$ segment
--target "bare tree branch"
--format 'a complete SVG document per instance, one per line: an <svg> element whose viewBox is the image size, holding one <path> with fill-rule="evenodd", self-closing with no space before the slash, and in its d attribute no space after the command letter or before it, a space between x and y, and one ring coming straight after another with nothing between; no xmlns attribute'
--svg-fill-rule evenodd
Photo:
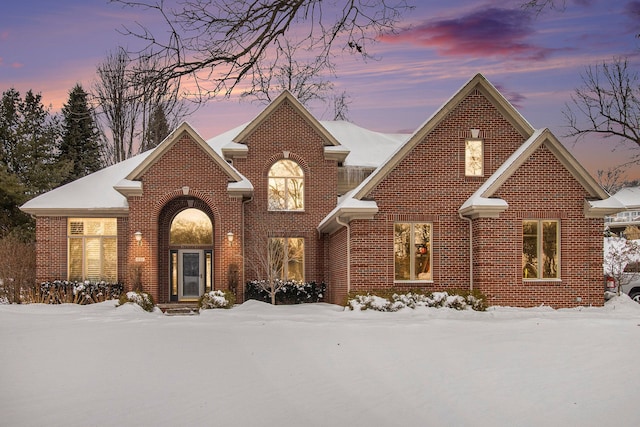
<svg viewBox="0 0 640 427"><path fill-rule="evenodd" d="M615 58L612 63L603 63L592 67L588 67L582 76L583 86L575 90L574 94L571 98L571 103L567 104L563 113L568 124L568 131L566 135L578 139L590 134L601 135L606 139L614 137L622 145L632 144L637 153L630 158L627 165L640 161L640 89L637 73L630 70L626 58Z"/></svg>
<svg viewBox="0 0 640 427"><path fill-rule="evenodd" d="M159 14L165 25L165 36L161 39L148 28L138 23L123 29L123 33L139 38L146 43L146 48L137 53L141 56L155 57L160 60L159 74L163 79L181 82L184 77L194 86L188 90L201 100L221 94L229 96L237 85L247 77L260 80L255 66L268 57L287 58L280 55L287 39L296 46L304 46L314 51L318 58L327 58L336 50L350 50L366 57L368 45L380 35L394 31L403 13L411 9L407 0L274 0L186 0L171 7L164 0L152 1L111 0L124 6Z"/></svg>

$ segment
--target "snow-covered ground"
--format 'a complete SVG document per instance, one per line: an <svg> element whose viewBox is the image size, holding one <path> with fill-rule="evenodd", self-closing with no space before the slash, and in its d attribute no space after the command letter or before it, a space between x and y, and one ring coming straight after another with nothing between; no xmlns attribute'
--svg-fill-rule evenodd
<svg viewBox="0 0 640 427"><path fill-rule="evenodd" d="M604 308L587 308L571 310L496 308L481 312L423 308L392 313L344 311L341 307L324 304L275 307L252 301L228 310L209 310L198 316L171 317L144 311L130 304L115 309L113 301L89 306L0 305L0 425L11 426L400 426L637 426L640 418L640 306L624 296L611 299Z"/></svg>

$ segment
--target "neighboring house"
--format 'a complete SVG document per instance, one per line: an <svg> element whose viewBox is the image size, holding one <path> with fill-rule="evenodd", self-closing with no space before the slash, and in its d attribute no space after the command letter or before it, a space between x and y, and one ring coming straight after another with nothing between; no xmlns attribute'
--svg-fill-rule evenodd
<svg viewBox="0 0 640 427"><path fill-rule="evenodd" d="M609 232L618 236L633 240L640 239L640 187L628 187L622 189L613 195L612 198L617 200L627 208L625 210L614 215L605 217L605 227Z"/></svg>
<svg viewBox="0 0 640 427"><path fill-rule="evenodd" d="M523 306L546 304L556 307L602 304L603 218L626 207L608 195L547 129L535 130L482 75L476 75L411 135L381 134L344 122L319 122L288 92L283 93L250 123L206 141L186 123L174 130L157 148L61 187L27 202L21 209L36 216L37 279L118 280L131 287L139 285L160 303L190 301L211 289L232 289L241 303L245 281L263 278L265 267L275 268L283 278L327 283L327 302L342 303L349 292L386 288L438 290L478 289L489 297L489 304ZM274 247L281 256L267 259Z"/></svg>

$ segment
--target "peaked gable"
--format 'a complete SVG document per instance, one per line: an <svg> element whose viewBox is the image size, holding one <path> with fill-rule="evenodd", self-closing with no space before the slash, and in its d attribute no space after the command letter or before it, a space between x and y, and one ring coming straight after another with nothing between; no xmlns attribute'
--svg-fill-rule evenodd
<svg viewBox="0 0 640 427"><path fill-rule="evenodd" d="M349 154L349 149L343 146L289 91L284 91L244 128L233 140L234 143L244 144L248 137L278 109L287 102L294 110L298 114L320 135L323 141L325 158L331 160L343 161ZM237 147L235 151L241 151Z"/></svg>
<svg viewBox="0 0 640 427"><path fill-rule="evenodd" d="M471 218L488 217L495 217L508 208L507 202L502 199L492 197L515 171L523 165L532 154L544 144L589 194L591 198L600 200L609 199L608 195L602 188L575 158L548 129L544 128L534 132L529 139L522 144L480 187L476 192L467 199L459 209L460 214ZM585 215L590 216L601 216L595 206L591 206L590 201L585 200ZM612 204L611 208L616 209Z"/></svg>
<svg viewBox="0 0 640 427"><path fill-rule="evenodd" d="M162 158L180 139L185 133L216 163L229 179L227 189L229 193L239 196L251 196L253 189L252 184L240 173L231 165L220 156L187 122L184 122L167 136L163 142L158 146L134 169L128 174L126 178L118 183L115 188L119 191L126 195L131 195L140 194L142 190L140 179L150 167Z"/></svg>
<svg viewBox="0 0 640 427"><path fill-rule="evenodd" d="M474 90L479 90L515 128L524 138L528 138L535 130L526 120L483 75L477 74L470 80L436 111L424 124L419 127L407 141L396 150L386 162L369 176L354 193L353 197L359 199L367 197L372 190L431 132Z"/></svg>
<svg viewBox="0 0 640 427"><path fill-rule="evenodd" d="M151 154L134 169L130 172L126 179L132 181L140 179L149 168L154 164L172 147L178 142L184 133L187 133L192 140L215 161L228 176L232 181L243 181L242 175L216 153L196 131L186 122L182 122L182 124L175 129L155 148Z"/></svg>

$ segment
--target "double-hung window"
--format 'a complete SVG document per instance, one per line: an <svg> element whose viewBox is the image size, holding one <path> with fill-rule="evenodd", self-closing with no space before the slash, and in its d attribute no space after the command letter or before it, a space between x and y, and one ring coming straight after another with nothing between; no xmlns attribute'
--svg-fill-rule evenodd
<svg viewBox="0 0 640 427"><path fill-rule="evenodd" d="M560 232L559 221L555 220L523 220L523 242L522 265L523 279L559 279L559 246Z"/></svg>
<svg viewBox="0 0 640 427"><path fill-rule="evenodd" d="M117 218L68 218L68 279L79 281L87 280L96 281L104 280L110 282L117 282Z"/></svg>
<svg viewBox="0 0 640 427"><path fill-rule="evenodd" d="M432 233L432 223L394 223L394 251L395 281L427 281L432 280L432 241L431 237Z"/></svg>

